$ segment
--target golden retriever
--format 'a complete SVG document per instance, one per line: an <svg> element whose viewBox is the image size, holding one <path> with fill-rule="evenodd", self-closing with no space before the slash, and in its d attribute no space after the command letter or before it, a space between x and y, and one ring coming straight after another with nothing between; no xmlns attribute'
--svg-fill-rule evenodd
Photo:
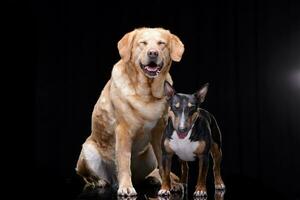
<svg viewBox="0 0 300 200"><path fill-rule="evenodd" d="M137 195L132 183L139 183L157 167L157 165L161 166L161 136L165 127L167 115L167 104L163 92L165 80L172 83L171 77L169 71L172 61L180 61L184 50L184 46L178 37L172 34L167 30L160 28L138 28L124 35L122 39L118 42L118 48L121 60L115 64L112 70L111 78L107 83L94 107L92 115L92 129L91 134L87 139L83 145L76 169L78 174L83 177L86 182L99 187L103 187L109 185L114 186L118 186L118 195L125 196L132 196Z"/></svg>

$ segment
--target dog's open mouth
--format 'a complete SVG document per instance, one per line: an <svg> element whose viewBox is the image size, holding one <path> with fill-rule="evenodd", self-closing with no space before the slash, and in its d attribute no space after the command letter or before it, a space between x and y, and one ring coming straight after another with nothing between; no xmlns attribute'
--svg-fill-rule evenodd
<svg viewBox="0 0 300 200"><path fill-rule="evenodd" d="M149 77L152 78L156 77L160 72L162 68L163 64L163 62L159 64L157 64L154 62L150 62L149 64L145 65L141 63L140 62L140 66L145 74Z"/></svg>
<svg viewBox="0 0 300 200"><path fill-rule="evenodd" d="M180 139L184 139L188 134L188 132L177 132L177 134Z"/></svg>

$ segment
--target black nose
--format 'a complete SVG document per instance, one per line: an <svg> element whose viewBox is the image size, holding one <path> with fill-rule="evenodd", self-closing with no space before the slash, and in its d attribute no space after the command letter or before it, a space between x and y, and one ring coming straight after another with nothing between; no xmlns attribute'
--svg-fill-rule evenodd
<svg viewBox="0 0 300 200"><path fill-rule="evenodd" d="M147 55L151 58L156 58L158 55L158 51L151 49L147 52Z"/></svg>
<svg viewBox="0 0 300 200"><path fill-rule="evenodd" d="M178 128L178 131L182 133L189 131L188 130L188 128L186 127L182 128Z"/></svg>

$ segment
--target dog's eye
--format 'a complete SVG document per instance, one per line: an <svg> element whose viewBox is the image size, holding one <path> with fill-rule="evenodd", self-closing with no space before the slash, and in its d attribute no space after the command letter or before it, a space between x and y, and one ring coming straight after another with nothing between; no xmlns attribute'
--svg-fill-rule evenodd
<svg viewBox="0 0 300 200"><path fill-rule="evenodd" d="M175 113L176 112L180 110L179 106L178 108L174 106L172 109Z"/></svg>
<svg viewBox="0 0 300 200"><path fill-rule="evenodd" d="M189 110L195 110L196 109L196 105L194 104L190 104L189 102L188 106Z"/></svg>
<svg viewBox="0 0 300 200"><path fill-rule="evenodd" d="M165 45L166 43L162 41L158 41L158 45Z"/></svg>
<svg viewBox="0 0 300 200"><path fill-rule="evenodd" d="M179 103L176 103L176 104L172 106L172 110L176 111L180 109L180 107Z"/></svg>
<svg viewBox="0 0 300 200"><path fill-rule="evenodd" d="M196 106L192 106L188 108L191 110L195 110L196 108Z"/></svg>
<svg viewBox="0 0 300 200"><path fill-rule="evenodd" d="M147 45L147 42L145 41L141 41L140 44Z"/></svg>

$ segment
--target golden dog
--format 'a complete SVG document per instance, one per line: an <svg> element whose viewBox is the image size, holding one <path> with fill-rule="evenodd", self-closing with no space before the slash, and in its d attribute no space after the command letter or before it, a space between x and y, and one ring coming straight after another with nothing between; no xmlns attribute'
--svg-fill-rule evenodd
<svg viewBox="0 0 300 200"><path fill-rule="evenodd" d="M163 94L164 84L166 80L172 83L171 77L169 71L172 61L180 61L184 50L184 46L178 37L172 34L167 30L160 28L140 28L126 34L118 43L118 48L121 60L114 65L111 77L102 91L101 95L94 108L92 116L92 132L83 145L76 169L78 174L83 177L86 182L99 187L103 187L109 185L118 185L118 195L130 196L137 195L132 183L137 183L141 181L155 169L157 165L161 166L161 136L165 127L167 115L167 107L166 100Z"/></svg>

